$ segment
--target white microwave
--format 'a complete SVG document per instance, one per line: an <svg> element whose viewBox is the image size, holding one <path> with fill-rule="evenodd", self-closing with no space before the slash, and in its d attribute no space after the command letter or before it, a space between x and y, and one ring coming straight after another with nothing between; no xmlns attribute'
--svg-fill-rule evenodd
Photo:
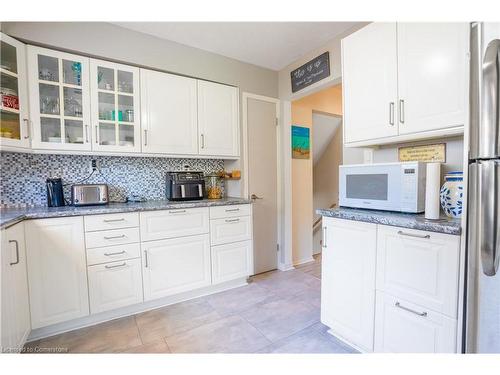
<svg viewBox="0 0 500 375"><path fill-rule="evenodd" d="M401 162L399 163L363 164L351 165L344 165L339 167L339 202L340 206L358 208L415 213L425 212L425 193L426 165L422 162Z"/></svg>

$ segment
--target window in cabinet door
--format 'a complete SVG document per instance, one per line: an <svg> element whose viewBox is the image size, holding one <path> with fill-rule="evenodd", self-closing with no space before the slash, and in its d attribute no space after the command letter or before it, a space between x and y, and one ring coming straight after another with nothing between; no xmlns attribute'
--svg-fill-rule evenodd
<svg viewBox="0 0 500 375"><path fill-rule="evenodd" d="M138 106L138 69L104 61L91 60L92 88L91 96L98 111L92 115L98 136L98 140L95 144L94 149L103 151L134 152L140 151L140 131L139 116L136 110Z"/></svg>
<svg viewBox="0 0 500 375"><path fill-rule="evenodd" d="M31 117L33 122L35 134L33 148L72 150L90 150L91 146L88 122L90 113L88 71L88 59L78 56L31 46L28 46L29 75L32 79L30 96L35 104L31 109Z"/></svg>
<svg viewBox="0 0 500 375"><path fill-rule="evenodd" d="M0 147L25 148L30 148L30 132L28 112L28 102L26 62L26 46L22 43L4 34L0 33Z"/></svg>

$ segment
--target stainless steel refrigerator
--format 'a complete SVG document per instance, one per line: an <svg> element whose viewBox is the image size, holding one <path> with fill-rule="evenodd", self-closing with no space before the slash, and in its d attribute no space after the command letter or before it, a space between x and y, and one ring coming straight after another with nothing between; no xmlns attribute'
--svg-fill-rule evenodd
<svg viewBox="0 0 500 375"><path fill-rule="evenodd" d="M500 353L500 271L499 267L500 257L500 23L472 23L470 33L470 91L469 174L469 182L467 228L467 252L465 314L465 352L470 353Z"/></svg>

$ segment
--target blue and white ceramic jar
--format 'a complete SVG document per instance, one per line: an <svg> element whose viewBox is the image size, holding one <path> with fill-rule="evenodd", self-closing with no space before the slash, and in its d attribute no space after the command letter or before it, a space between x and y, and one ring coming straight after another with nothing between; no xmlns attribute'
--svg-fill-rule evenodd
<svg viewBox="0 0 500 375"><path fill-rule="evenodd" d="M446 215L453 218L460 218L462 214L463 192L463 172L449 172L445 177L445 182L442 187L440 191L440 200L441 206Z"/></svg>

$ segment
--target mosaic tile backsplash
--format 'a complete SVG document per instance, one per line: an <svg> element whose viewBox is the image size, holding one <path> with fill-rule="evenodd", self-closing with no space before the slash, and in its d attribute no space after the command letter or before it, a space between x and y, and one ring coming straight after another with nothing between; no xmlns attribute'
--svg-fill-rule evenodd
<svg viewBox="0 0 500 375"><path fill-rule="evenodd" d="M91 173L91 159L97 160L100 173L95 172L86 183L108 183L110 201L122 201L127 197L133 194L142 196L149 200L165 199L165 180L166 172L184 170L187 165L190 170L202 171L206 173L218 172L224 168L224 160L212 159L181 159L145 157L71 155L30 154L2 152L0 156L0 199L2 206L21 205L46 206L46 189L45 182L47 178L61 177L64 184L69 184L65 189L65 196L69 201L70 195L70 184L79 183Z"/></svg>

